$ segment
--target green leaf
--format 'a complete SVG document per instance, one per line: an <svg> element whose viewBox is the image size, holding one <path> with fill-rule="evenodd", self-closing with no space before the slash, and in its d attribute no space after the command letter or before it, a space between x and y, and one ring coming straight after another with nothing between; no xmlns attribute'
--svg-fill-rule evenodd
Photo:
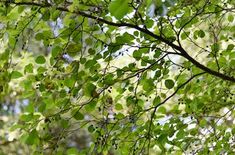
<svg viewBox="0 0 235 155"><path fill-rule="evenodd" d="M140 60L142 55L142 51L138 50L136 50L133 52L133 56L136 60Z"/></svg>
<svg viewBox="0 0 235 155"><path fill-rule="evenodd" d="M166 108L162 106L158 108L157 113L167 114L166 113Z"/></svg>
<svg viewBox="0 0 235 155"><path fill-rule="evenodd" d="M26 65L24 69L24 73L33 73L33 64L31 63L27 65Z"/></svg>
<svg viewBox="0 0 235 155"><path fill-rule="evenodd" d="M76 54L80 52L82 47L81 44L69 44L66 51L70 56L73 56L71 57L78 55Z"/></svg>
<svg viewBox="0 0 235 155"><path fill-rule="evenodd" d="M96 130L95 129L93 125L91 125L88 127L88 131L91 133L92 133Z"/></svg>
<svg viewBox="0 0 235 155"><path fill-rule="evenodd" d="M10 51L11 50L7 49L2 53L0 55L0 59L3 60L8 60L9 59Z"/></svg>
<svg viewBox="0 0 235 155"><path fill-rule="evenodd" d="M91 83L87 83L84 87L83 89L84 91L84 95L88 96L89 97L93 96L94 91L95 93L96 87L95 85Z"/></svg>
<svg viewBox="0 0 235 155"><path fill-rule="evenodd" d="M211 49L213 53L215 53L219 51L220 47L221 46L217 43L215 43L211 45Z"/></svg>
<svg viewBox="0 0 235 155"><path fill-rule="evenodd" d="M233 22L234 18L234 15L230 14L228 17L228 21L231 22Z"/></svg>
<svg viewBox="0 0 235 155"><path fill-rule="evenodd" d="M66 155L78 155L79 154L77 149L75 148L71 148L66 151Z"/></svg>
<svg viewBox="0 0 235 155"><path fill-rule="evenodd" d="M48 21L50 18L50 11L48 9L44 11L43 14L42 18L44 21Z"/></svg>
<svg viewBox="0 0 235 155"><path fill-rule="evenodd" d="M39 56L35 59L35 62L38 64L44 64L46 61L45 57L41 55Z"/></svg>
<svg viewBox="0 0 235 155"><path fill-rule="evenodd" d="M128 4L129 0L115 0L111 2L109 6L109 10L112 16L113 16L117 19L119 20L123 18L128 12L129 11L129 7Z"/></svg>
<svg viewBox="0 0 235 155"><path fill-rule="evenodd" d="M52 56L52 57L56 57L62 52L62 48L59 46L55 46L52 50L52 54L51 52Z"/></svg>
<svg viewBox="0 0 235 155"><path fill-rule="evenodd" d="M164 134L164 133L160 135L157 139L158 142L163 145L163 143L164 145L167 139L167 134Z"/></svg>
<svg viewBox="0 0 235 155"><path fill-rule="evenodd" d="M115 109L118 110L122 110L123 108L123 106L122 105L118 103L118 104L115 105Z"/></svg>
<svg viewBox="0 0 235 155"><path fill-rule="evenodd" d="M72 116L77 120L83 120L84 119L84 115L78 111Z"/></svg>
<svg viewBox="0 0 235 155"><path fill-rule="evenodd" d="M139 99L138 99L137 103L140 107L144 107L145 102L143 100Z"/></svg>
<svg viewBox="0 0 235 155"><path fill-rule="evenodd" d="M154 58L159 58L160 54L161 56L161 51L157 49L154 54Z"/></svg>
<svg viewBox="0 0 235 155"><path fill-rule="evenodd" d="M201 119L203 120L200 120L199 124L201 127L205 127L207 123L206 119Z"/></svg>
<svg viewBox="0 0 235 155"><path fill-rule="evenodd" d="M43 37L43 33L38 33L35 35L35 39L38 41L43 40L44 36Z"/></svg>
<svg viewBox="0 0 235 155"><path fill-rule="evenodd" d="M38 133L34 128L34 130L30 132L25 142L26 144L30 145L37 144L39 141Z"/></svg>
<svg viewBox="0 0 235 155"><path fill-rule="evenodd" d="M125 117L122 113L119 113L114 117L118 119L123 119Z"/></svg>
<svg viewBox="0 0 235 155"><path fill-rule="evenodd" d="M69 127L69 121L64 119L61 119L60 123L63 129L64 128L65 129Z"/></svg>
<svg viewBox="0 0 235 155"><path fill-rule="evenodd" d="M60 11L58 10L54 10L51 15L51 19L54 21L56 21L56 20L60 15ZM59 1L57 0L54 2Z"/></svg>
<svg viewBox="0 0 235 155"><path fill-rule="evenodd" d="M42 113L43 113L46 108L46 104L45 103L41 103L39 107L38 106L38 111Z"/></svg>
<svg viewBox="0 0 235 155"><path fill-rule="evenodd" d="M153 105L158 105L161 101L160 97L158 96L156 97L155 97L153 101Z"/></svg>
<svg viewBox="0 0 235 155"><path fill-rule="evenodd" d="M200 38L204 38L205 36L205 32L201 30L198 31L198 35Z"/></svg>
<svg viewBox="0 0 235 155"><path fill-rule="evenodd" d="M123 44L132 43L130 42L134 40L134 36L126 32L122 35L117 37L116 38L116 43L119 44ZM116 51L114 49L111 50Z"/></svg>
<svg viewBox="0 0 235 155"><path fill-rule="evenodd" d="M155 72L154 79L158 79L161 75L161 70L158 70Z"/></svg>
<svg viewBox="0 0 235 155"><path fill-rule="evenodd" d="M149 19L148 20L147 19L145 23L147 28L151 28L153 26L154 22L153 20Z"/></svg>
<svg viewBox="0 0 235 155"><path fill-rule="evenodd" d="M181 39L184 40L187 38L188 38L189 34L191 33L189 32L183 32L181 35Z"/></svg>
<svg viewBox="0 0 235 155"><path fill-rule="evenodd" d="M19 78L23 76L23 74L17 71L12 71L11 74L11 79L15 79Z"/></svg>
<svg viewBox="0 0 235 155"><path fill-rule="evenodd" d="M73 87L76 81L75 80L73 77L68 77L70 78L66 78L64 81L64 85L71 88Z"/></svg>
<svg viewBox="0 0 235 155"><path fill-rule="evenodd" d="M228 52L229 51L233 50L234 46L233 44L229 44L227 47Z"/></svg>
<svg viewBox="0 0 235 155"><path fill-rule="evenodd" d="M47 68L43 67L39 66L41 67L38 67L37 71L40 75L41 74L47 71Z"/></svg>
<svg viewBox="0 0 235 155"><path fill-rule="evenodd" d="M97 102L96 104L96 101L92 101L86 105L85 106L85 110L88 112L93 112L91 111L95 110Z"/></svg>
<svg viewBox="0 0 235 155"><path fill-rule="evenodd" d="M168 80L165 80L165 84L166 88L170 89L174 87L174 81L170 79L166 79Z"/></svg>
<svg viewBox="0 0 235 155"><path fill-rule="evenodd" d="M180 129L176 135L177 139L183 139L185 137L185 133L184 130Z"/></svg>
<svg viewBox="0 0 235 155"><path fill-rule="evenodd" d="M115 82L113 74L107 74L104 78L104 83L108 85L111 85Z"/></svg>
<svg viewBox="0 0 235 155"><path fill-rule="evenodd" d="M33 103L29 103L25 108L25 111L31 113L35 112L34 111L34 104Z"/></svg>
<svg viewBox="0 0 235 155"><path fill-rule="evenodd" d="M148 92L152 90L153 90L154 86L153 80L151 79L146 79L142 81L143 87L144 90Z"/></svg>
<svg viewBox="0 0 235 155"><path fill-rule="evenodd" d="M26 122L31 121L33 118L33 114L32 113L30 114L24 114L20 116L20 120Z"/></svg>
<svg viewBox="0 0 235 155"><path fill-rule="evenodd" d="M90 48L88 51L89 54L93 55L97 52L95 50Z"/></svg>
<svg viewBox="0 0 235 155"><path fill-rule="evenodd" d="M94 66L97 62L97 61L93 59L91 60L86 61L85 66L85 68L90 68Z"/></svg>

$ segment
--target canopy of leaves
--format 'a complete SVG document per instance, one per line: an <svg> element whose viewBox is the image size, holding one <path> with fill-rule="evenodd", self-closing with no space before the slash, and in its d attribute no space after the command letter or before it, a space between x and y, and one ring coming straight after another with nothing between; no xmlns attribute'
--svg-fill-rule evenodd
<svg viewBox="0 0 235 155"><path fill-rule="evenodd" d="M104 0L0 0L0 110L0 154L72 154L121 154L125 155L136 154L235 154L235 121L234 117L235 113L235 40L235 0Z"/></svg>

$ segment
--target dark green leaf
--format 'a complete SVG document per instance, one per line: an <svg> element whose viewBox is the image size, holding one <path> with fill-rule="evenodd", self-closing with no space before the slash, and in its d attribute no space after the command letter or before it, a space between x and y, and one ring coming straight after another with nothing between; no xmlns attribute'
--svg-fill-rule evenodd
<svg viewBox="0 0 235 155"><path fill-rule="evenodd" d="M88 131L91 133L94 132L95 129L93 125L91 125L88 127Z"/></svg>
<svg viewBox="0 0 235 155"><path fill-rule="evenodd" d="M229 44L227 47L228 52L229 51L233 50L234 46L233 44Z"/></svg>
<svg viewBox="0 0 235 155"><path fill-rule="evenodd" d="M165 80L165 84L166 88L170 89L174 87L174 81L170 79L166 79L168 80Z"/></svg>
<svg viewBox="0 0 235 155"><path fill-rule="evenodd" d="M72 116L77 120L83 120L84 119L84 115L78 111Z"/></svg>
<svg viewBox="0 0 235 155"><path fill-rule="evenodd" d="M200 38L204 38L205 36L205 32L203 30L199 30L198 33L198 35Z"/></svg>

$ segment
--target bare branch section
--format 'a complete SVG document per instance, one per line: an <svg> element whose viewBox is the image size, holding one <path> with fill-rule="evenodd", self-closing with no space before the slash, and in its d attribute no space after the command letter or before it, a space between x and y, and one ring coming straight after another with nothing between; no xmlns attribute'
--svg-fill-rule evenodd
<svg viewBox="0 0 235 155"><path fill-rule="evenodd" d="M185 49L181 46L177 45L170 41L166 39L161 36L157 35L145 28L142 28L137 25L135 25L128 23L123 22L117 23L110 21L104 19L78 10L72 12L68 9L63 7L56 7L56 9L61 11L68 12L82 16L88 18L93 19L106 24L109 25L117 27L125 27L132 28L138 30L143 33L147 34L152 37L168 45L172 48L180 52L182 56L199 68L207 73L222 79L227 81L234 82L235 82L235 78L224 74L217 71L211 69L205 66L190 56ZM46 4L37 3L33 2L6 2L10 4L21 5L31 6L46 7L52 7L52 5L48 3Z"/></svg>

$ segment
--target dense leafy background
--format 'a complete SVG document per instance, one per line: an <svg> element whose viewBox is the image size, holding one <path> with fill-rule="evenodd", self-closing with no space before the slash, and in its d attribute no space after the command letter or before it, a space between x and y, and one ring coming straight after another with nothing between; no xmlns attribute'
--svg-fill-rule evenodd
<svg viewBox="0 0 235 155"><path fill-rule="evenodd" d="M234 112L235 78L235 53L234 49L235 31L235 2L231 0L126 0L48 0L43 1L19 0L0 0L0 37L1 41L0 60L0 98L1 102L0 117L0 150L1 154L116 154L234 154L235 142Z"/></svg>

